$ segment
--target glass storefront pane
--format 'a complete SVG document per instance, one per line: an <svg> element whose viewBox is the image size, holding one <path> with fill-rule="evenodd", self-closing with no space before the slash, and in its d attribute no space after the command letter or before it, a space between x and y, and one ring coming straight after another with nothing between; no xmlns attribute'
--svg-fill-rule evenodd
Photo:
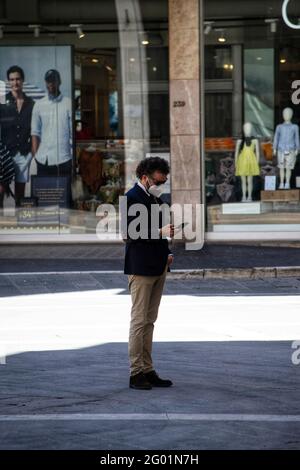
<svg viewBox="0 0 300 470"><path fill-rule="evenodd" d="M207 46L205 52L205 79L232 79L232 73L233 69L232 60L232 52L230 47L211 46Z"/></svg>
<svg viewBox="0 0 300 470"><path fill-rule="evenodd" d="M214 93L207 93L205 97L205 105L206 113L205 130L207 138L213 138L216 136L221 137L225 137L232 134L232 97L231 93L226 93L216 92Z"/></svg>
<svg viewBox="0 0 300 470"><path fill-rule="evenodd" d="M61 1L43 0L39 2L27 2L27 9L22 8L23 2L17 1L14 8L3 12L2 19L7 15L0 46L0 106L1 143L10 153L10 162L14 167L17 178L9 184L2 179L0 189L0 234L95 234L99 219L95 211L102 204L113 204L118 210L118 198L128 189L135 177L134 171L138 161L151 152L169 154L168 16L166 0L152 4L148 0L116 1ZM12 77L7 77L7 71L16 64L21 70L13 70Z"/></svg>
<svg viewBox="0 0 300 470"><path fill-rule="evenodd" d="M300 155L299 134L300 114L299 105L292 99L296 89L293 83L299 78L300 30L286 25L282 16L282 0L271 0L265 2L204 0L205 116L205 183L207 210L207 229L214 239L245 237L252 233L254 238L268 232L276 237L276 233L300 233ZM288 13L295 25L300 14L300 5L294 1ZM228 16L229 11L235 12L234 16Z"/></svg>
<svg viewBox="0 0 300 470"><path fill-rule="evenodd" d="M275 96L274 91L274 84L275 80L274 71L274 49L244 49L244 120L252 123L256 135L260 137L271 138L273 133L274 119L274 102Z"/></svg>

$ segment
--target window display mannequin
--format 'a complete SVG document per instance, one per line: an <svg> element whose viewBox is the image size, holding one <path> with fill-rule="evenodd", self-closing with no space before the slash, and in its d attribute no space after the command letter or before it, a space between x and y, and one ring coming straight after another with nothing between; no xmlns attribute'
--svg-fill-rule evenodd
<svg viewBox="0 0 300 470"><path fill-rule="evenodd" d="M243 127L244 138L237 141L235 153L235 164L236 166L235 175L241 177L242 185L242 202L252 202L253 180L253 176L257 176L260 174L259 163L259 144L258 140L252 136L252 123L245 123Z"/></svg>
<svg viewBox="0 0 300 470"><path fill-rule="evenodd" d="M293 111L290 107L283 110L283 115L284 123L277 125L274 138L273 149L274 156L277 155L277 165L280 170L280 182L279 189L290 189L290 183L291 173L295 166L297 155L300 149L299 136L299 127L291 122L293 115Z"/></svg>

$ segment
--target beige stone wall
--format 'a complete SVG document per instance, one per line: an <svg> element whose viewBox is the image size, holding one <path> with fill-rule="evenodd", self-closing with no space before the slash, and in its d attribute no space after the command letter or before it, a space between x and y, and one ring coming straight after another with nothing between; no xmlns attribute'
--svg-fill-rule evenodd
<svg viewBox="0 0 300 470"><path fill-rule="evenodd" d="M199 0L169 0L169 45L170 61L169 65L170 79L170 122L171 144L171 169L172 203L201 203L200 125L200 93L199 78L200 72L199 55L199 39L200 35L199 20Z"/></svg>

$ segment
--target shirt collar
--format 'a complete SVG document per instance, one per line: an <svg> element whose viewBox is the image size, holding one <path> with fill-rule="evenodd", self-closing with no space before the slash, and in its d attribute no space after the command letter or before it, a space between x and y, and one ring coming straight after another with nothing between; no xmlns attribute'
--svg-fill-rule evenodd
<svg viewBox="0 0 300 470"><path fill-rule="evenodd" d="M15 103L17 101L15 97L14 96L11 91L7 93L6 98L6 102L9 103ZM24 103L28 101L29 99L27 95L26 95L24 91L23 93L23 97Z"/></svg>
<svg viewBox="0 0 300 470"><path fill-rule="evenodd" d="M150 195L144 186L139 180L137 183L137 184L142 190L143 188L143 190L150 198Z"/></svg>
<svg viewBox="0 0 300 470"><path fill-rule="evenodd" d="M53 96L48 93L48 100L52 102L59 102L61 101L63 97L62 93L61 93L56 97L51 97Z"/></svg>

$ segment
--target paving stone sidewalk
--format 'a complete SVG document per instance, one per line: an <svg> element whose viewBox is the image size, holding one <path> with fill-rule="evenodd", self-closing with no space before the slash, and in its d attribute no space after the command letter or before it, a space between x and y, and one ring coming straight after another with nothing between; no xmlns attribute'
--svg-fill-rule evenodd
<svg viewBox="0 0 300 470"><path fill-rule="evenodd" d="M186 251L182 245L176 245L171 248L175 256L172 270L188 270L193 271L204 270L204 277L211 275L215 277L233 276L255 277L266 276L275 277L293 275L300 276L300 248L296 246L259 246L237 245L207 244L199 251ZM68 245L64 244L46 245L36 244L38 245L0 245L0 272L4 273L9 272L75 271L86 271L123 270L124 244L88 244Z"/></svg>

